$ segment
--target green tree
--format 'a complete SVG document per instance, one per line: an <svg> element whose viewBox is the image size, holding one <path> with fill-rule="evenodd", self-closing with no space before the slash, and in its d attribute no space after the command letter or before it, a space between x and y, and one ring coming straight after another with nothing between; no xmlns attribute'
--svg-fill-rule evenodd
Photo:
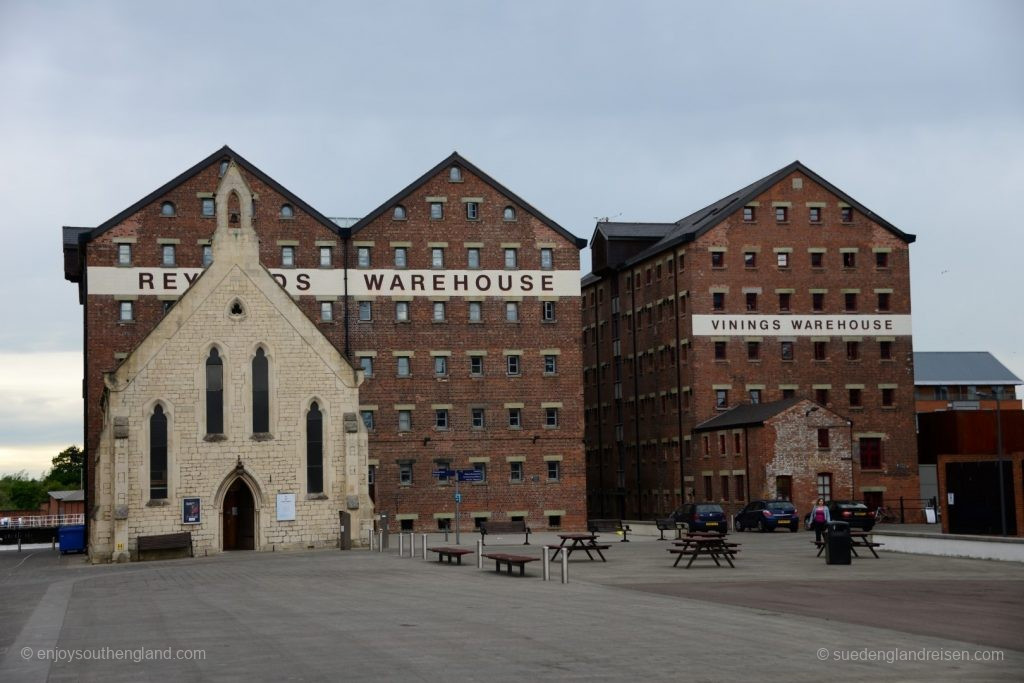
<svg viewBox="0 0 1024 683"><path fill-rule="evenodd" d="M52 461L53 467L45 477L48 484L59 483L60 487L69 490L76 490L80 488L84 458L83 452L76 446L72 445L55 456Z"/></svg>
<svg viewBox="0 0 1024 683"><path fill-rule="evenodd" d="M46 500L48 495L40 481L28 478L24 471L11 475L6 475L0 479L0 508L5 509L32 510L38 509Z"/></svg>

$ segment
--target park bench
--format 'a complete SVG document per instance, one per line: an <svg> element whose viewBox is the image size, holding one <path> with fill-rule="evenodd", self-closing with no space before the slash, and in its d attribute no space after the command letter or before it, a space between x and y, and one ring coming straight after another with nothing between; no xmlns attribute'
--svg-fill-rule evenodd
<svg viewBox="0 0 1024 683"><path fill-rule="evenodd" d="M139 558L141 561L143 551L162 550L188 549L191 557L194 557L194 552L192 544L191 532L185 532L157 535L139 536L137 540L137 547Z"/></svg>
<svg viewBox="0 0 1024 683"><path fill-rule="evenodd" d="M529 537L531 530L523 520L509 521L488 521L481 521L479 528L482 544L486 545L486 535L491 534L510 534L525 533L525 538L524 545L529 545Z"/></svg>
<svg viewBox="0 0 1024 683"><path fill-rule="evenodd" d="M614 533L622 535L621 542L628 542L627 534L631 531L629 526L623 524L622 520L616 519L590 519L587 524L588 531L592 533Z"/></svg>
<svg viewBox="0 0 1024 683"><path fill-rule="evenodd" d="M439 564L445 557L450 565L454 557L457 560L457 564L461 565L462 556L472 553L474 551L468 549L453 547L432 547L427 550L438 554L438 560Z"/></svg>
<svg viewBox="0 0 1024 683"><path fill-rule="evenodd" d="M660 536L658 540L670 540L664 538L664 531L676 531L677 540L681 535L681 529L678 523L672 518L656 519L656 528L660 531Z"/></svg>
<svg viewBox="0 0 1024 683"><path fill-rule="evenodd" d="M512 576L512 569L513 565L518 566L520 571L520 576L525 576L525 564L528 562L537 561L537 557L526 556L501 553L485 553L482 557L494 560L496 564L496 572L500 572L503 565L507 565L508 574Z"/></svg>

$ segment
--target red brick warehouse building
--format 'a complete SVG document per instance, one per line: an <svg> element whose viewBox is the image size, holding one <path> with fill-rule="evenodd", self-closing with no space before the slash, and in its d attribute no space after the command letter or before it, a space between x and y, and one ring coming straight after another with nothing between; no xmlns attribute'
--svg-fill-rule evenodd
<svg viewBox="0 0 1024 683"><path fill-rule="evenodd" d="M464 486L463 521L524 517L532 526L582 526L585 515L579 344L579 249L585 244L455 153L354 225L326 217L226 146L97 227L64 227L65 278L78 284L84 331L84 403L87 511L93 511L98 500L93 459L103 425L104 375L118 368L211 262L215 207L231 198L216 198L216 188L232 163L252 191L251 223L259 240L260 260L322 334L355 366L366 370L358 403L369 433L370 470L366 473L377 508L411 528L435 529L453 517L452 484L435 482L430 473L443 465L486 470L485 482ZM200 412L200 399L185 408ZM229 206L233 221L239 206Z"/></svg>
<svg viewBox="0 0 1024 683"><path fill-rule="evenodd" d="M684 501L717 501L734 510L752 498L784 496L805 507L814 496L866 499L870 506L917 495L909 267L909 246L915 236L904 233L797 161L674 223L598 222L592 238L593 272L583 279L583 353L589 513L647 519L664 515ZM782 402L777 407L750 412L749 405Z"/></svg>

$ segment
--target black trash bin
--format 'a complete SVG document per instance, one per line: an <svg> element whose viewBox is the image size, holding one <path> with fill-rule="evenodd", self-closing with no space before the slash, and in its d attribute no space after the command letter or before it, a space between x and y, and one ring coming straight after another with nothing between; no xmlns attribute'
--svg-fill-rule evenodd
<svg viewBox="0 0 1024 683"><path fill-rule="evenodd" d="M825 548L826 564L843 564L847 565L851 564L851 540L849 523L841 521L828 522L826 527Z"/></svg>

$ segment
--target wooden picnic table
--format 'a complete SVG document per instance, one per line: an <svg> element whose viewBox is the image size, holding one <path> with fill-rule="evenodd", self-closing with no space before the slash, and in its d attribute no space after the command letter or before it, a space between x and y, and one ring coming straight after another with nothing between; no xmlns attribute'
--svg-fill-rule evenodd
<svg viewBox="0 0 1024 683"><path fill-rule="evenodd" d="M552 560L556 559L560 552L565 552L567 558L571 558L571 554L576 551L581 551L585 552L590 560L595 559L591 552L596 552L602 561L607 561L602 552L602 550L610 549L610 545L597 543L597 534L593 533L568 533L564 534L557 534L561 541L560 545L550 547L556 548L556 552L552 556Z"/></svg>
<svg viewBox="0 0 1024 683"><path fill-rule="evenodd" d="M721 567L720 558L725 560L731 568L736 568L732 561L736 555L740 544L727 542L722 534L692 534L686 536L682 539L673 543L675 547L667 549L669 553L678 554L673 566L677 566L683 557L688 555L690 558L686 568L690 568L697 557L702 556L710 557L717 566Z"/></svg>
<svg viewBox="0 0 1024 683"><path fill-rule="evenodd" d="M850 539L850 549L854 557L860 557L857 552L856 548L860 547L867 548L876 559L880 559L880 557L874 549L884 544L870 540L871 532L859 531L852 531L849 533ZM821 541L812 541L818 548L817 557L820 557L825 548L827 541L823 540Z"/></svg>

